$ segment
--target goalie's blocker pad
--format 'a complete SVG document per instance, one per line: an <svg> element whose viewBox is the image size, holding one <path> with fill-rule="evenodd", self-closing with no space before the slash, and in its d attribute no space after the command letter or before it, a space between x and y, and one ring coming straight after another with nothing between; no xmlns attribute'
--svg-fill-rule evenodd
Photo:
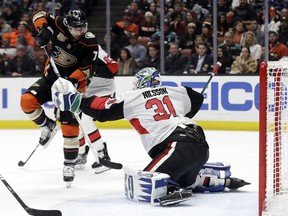
<svg viewBox="0 0 288 216"><path fill-rule="evenodd" d="M125 176L124 182L125 186L125 196L130 200L138 202L149 202L152 204L159 202L158 198L162 197L167 195L167 186L170 179L170 176L164 173L150 172L138 170L134 170L127 167L123 168Z"/></svg>

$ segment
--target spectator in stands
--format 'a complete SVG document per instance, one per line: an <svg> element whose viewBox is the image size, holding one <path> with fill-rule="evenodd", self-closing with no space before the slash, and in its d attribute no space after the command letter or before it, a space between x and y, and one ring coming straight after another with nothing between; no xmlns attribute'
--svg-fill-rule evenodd
<svg viewBox="0 0 288 216"><path fill-rule="evenodd" d="M227 31L224 36L224 41L223 43L219 45L219 47L223 47L227 52L227 58L231 59L230 66L232 63L236 58L236 57L240 55L241 51L241 46L238 44L234 43L233 39L234 37L232 32L228 31Z"/></svg>
<svg viewBox="0 0 288 216"><path fill-rule="evenodd" d="M4 3L2 10L3 15L6 22L8 24L13 28L16 29L20 20L20 17L18 11L16 11L12 3L8 2Z"/></svg>
<svg viewBox="0 0 288 216"><path fill-rule="evenodd" d="M195 49L195 53L199 54L199 45L205 43L206 42L203 36L200 34L201 35L196 35L195 38L194 42L195 46L194 51Z"/></svg>
<svg viewBox="0 0 288 216"><path fill-rule="evenodd" d="M205 7L205 5L201 5L201 3L205 2L203 1L195 1L196 3L194 4L192 9L190 10L193 10L197 15L197 19L202 22L204 22L205 19L209 13L209 12ZM206 5L207 7L207 4Z"/></svg>
<svg viewBox="0 0 288 216"><path fill-rule="evenodd" d="M169 5L169 12L166 14L166 18L170 20L173 20L172 16L173 12L175 17L175 14L179 15L179 19L183 21L186 16L186 11L182 2L180 1L175 1L173 4L173 1L170 7ZM169 4L168 2L165 4Z"/></svg>
<svg viewBox="0 0 288 216"><path fill-rule="evenodd" d="M14 58L16 54L16 47L10 45L10 42L8 38L3 37L2 40L2 44L0 48L0 55L4 56L6 61L7 59L8 61Z"/></svg>
<svg viewBox="0 0 288 216"><path fill-rule="evenodd" d="M280 24L278 32L279 38L279 42L285 45L286 46L288 46L288 17L285 17L281 18Z"/></svg>
<svg viewBox="0 0 288 216"><path fill-rule="evenodd" d="M218 0L218 17L220 13L221 14L225 14L226 15L227 13L232 11L231 5L228 5L230 4L226 1L228 0Z"/></svg>
<svg viewBox="0 0 288 216"><path fill-rule="evenodd" d="M130 41L130 45L126 46L126 47L129 51L132 57L133 57L137 64L137 66L139 66L141 61L144 59L147 53L147 48L142 45L138 43L138 35L131 35L129 41Z"/></svg>
<svg viewBox="0 0 288 216"><path fill-rule="evenodd" d="M226 20L228 28L229 31L233 31L233 27L235 22L234 14L231 10L231 12L228 12L226 15Z"/></svg>
<svg viewBox="0 0 288 216"><path fill-rule="evenodd" d="M195 74L208 73L212 72L213 64L213 56L211 53L210 47L208 43L203 43L199 45L199 54L194 53L191 57L186 66L185 65L184 73L187 74Z"/></svg>
<svg viewBox="0 0 288 216"><path fill-rule="evenodd" d="M30 17L33 12L33 1L31 0L22 0L22 1L19 7L21 16L23 16L24 13L26 13L30 15Z"/></svg>
<svg viewBox="0 0 288 216"><path fill-rule="evenodd" d="M226 21L226 14L224 13L218 13L217 22L217 39L223 42L224 38L225 31L226 33L229 29L228 30L228 25Z"/></svg>
<svg viewBox="0 0 288 216"><path fill-rule="evenodd" d="M192 22L187 25L185 33L182 37L180 37L179 45L182 50L185 49L190 49L192 54L196 52L195 47L195 31L196 25Z"/></svg>
<svg viewBox="0 0 288 216"><path fill-rule="evenodd" d="M244 34L247 30L243 21L239 20L235 22L232 30L234 35L234 43L239 44L241 44L242 43Z"/></svg>
<svg viewBox="0 0 288 216"><path fill-rule="evenodd" d="M200 34L201 34L202 28L202 22L197 20L197 14L193 11L189 10L188 12L187 10L186 16L182 22L183 22L183 23L186 27L186 29L189 23L194 23L196 26L195 31L195 35Z"/></svg>
<svg viewBox="0 0 288 216"><path fill-rule="evenodd" d="M229 57L227 53L227 50L223 47L218 47L217 50L217 61L222 63L220 64L222 64L217 73L221 74L230 73L231 69L231 62L233 62L233 59L229 59Z"/></svg>
<svg viewBox="0 0 288 216"><path fill-rule="evenodd" d="M149 9L148 11L152 13L153 15L154 21L156 21L157 10L155 9L157 9L156 4L153 0L150 4Z"/></svg>
<svg viewBox="0 0 288 216"><path fill-rule="evenodd" d="M118 59L120 56L120 49L124 47L130 45L129 38L125 33L123 28L121 28L115 24L111 29L111 42L110 55L112 59ZM105 38L104 39L105 46L104 44L102 47L106 47L106 43Z"/></svg>
<svg viewBox="0 0 288 216"><path fill-rule="evenodd" d="M256 73L257 71L258 65L257 60L251 57L249 47L243 47L241 50L241 52L240 56L236 57L231 67L231 71L230 74L243 74Z"/></svg>
<svg viewBox="0 0 288 216"><path fill-rule="evenodd" d="M165 56L168 54L168 49L169 51L170 45L171 43L176 42L178 43L178 38L177 34L170 29L169 21L166 18L164 21L164 40ZM151 36L151 38L152 42L160 47L160 36L161 32L160 30L156 32Z"/></svg>
<svg viewBox="0 0 288 216"><path fill-rule="evenodd" d="M144 38L151 38L151 37L156 31L156 22L154 21L153 14L151 12L147 11L145 14L144 20L142 24L140 26L139 32L139 36L143 37Z"/></svg>
<svg viewBox="0 0 288 216"><path fill-rule="evenodd" d="M250 24L250 28L253 33L254 33L256 38L257 38L257 42L260 46L264 46L265 44L265 36L264 31L262 31L258 23L258 19L253 18L252 20L251 18Z"/></svg>
<svg viewBox="0 0 288 216"><path fill-rule="evenodd" d="M170 54L165 57L165 63L164 67L165 71L165 74L183 74L185 66L186 66L188 59L185 55L181 54L179 47L179 44L176 42L173 42L170 44L169 53Z"/></svg>
<svg viewBox="0 0 288 216"><path fill-rule="evenodd" d="M142 11L139 10L139 3L137 1L133 0L130 2L130 6L129 4L128 9L131 13L131 22L134 23L140 27L141 23L143 23L144 19L144 15Z"/></svg>
<svg viewBox="0 0 288 216"><path fill-rule="evenodd" d="M206 43L207 42L211 48L213 44L213 40L212 27L211 23L207 21L205 21L204 23L203 21L202 28L202 33L201 33Z"/></svg>
<svg viewBox="0 0 288 216"><path fill-rule="evenodd" d="M126 48L122 48L120 51L120 56L117 61L117 62L119 66L118 74L125 75L133 75L137 72L138 66L137 68L137 64L133 57L131 56L130 51Z"/></svg>
<svg viewBox="0 0 288 216"><path fill-rule="evenodd" d="M250 52L250 56L255 59L258 60L261 58L261 46L257 43L257 39L252 31L247 31L244 35L243 42L242 40L241 46L244 47L244 46L249 47Z"/></svg>
<svg viewBox="0 0 288 216"><path fill-rule="evenodd" d="M1 12L0 15L0 40L2 36L4 33L10 33L12 31L12 27L8 24L7 23L5 20L4 16Z"/></svg>
<svg viewBox="0 0 288 216"><path fill-rule="evenodd" d="M254 8L251 4L246 1L248 0L239 0L239 6L235 7L233 11L234 15L236 20L242 20L244 24L245 25L250 22L251 19L256 18L257 18L257 14L255 9Z"/></svg>
<svg viewBox="0 0 288 216"><path fill-rule="evenodd" d="M21 21L18 25L16 30L15 30L10 33L4 33L10 35L6 37L9 37L10 43L11 45L16 47L18 44L18 39L20 35L23 35L26 39L27 40L29 45L31 45L34 49L35 45L35 41L30 32L27 28L26 23L26 22Z"/></svg>
<svg viewBox="0 0 288 216"><path fill-rule="evenodd" d="M31 18L31 14L30 14L26 12L24 12L20 19L21 21L19 22L24 22L26 23L26 27L30 32L33 36L34 30L34 26Z"/></svg>
<svg viewBox="0 0 288 216"><path fill-rule="evenodd" d="M128 36L130 36L134 34L138 35L139 33L139 29L137 25L131 21L132 16L131 12L127 9L123 11L122 16L122 20L117 22L116 23L117 26L123 29L124 29L125 34Z"/></svg>
<svg viewBox="0 0 288 216"><path fill-rule="evenodd" d="M151 44L152 45L148 45L148 54L142 61L140 65L141 68L148 67L153 67L160 71L160 62L159 51L159 47L155 45Z"/></svg>
<svg viewBox="0 0 288 216"><path fill-rule="evenodd" d="M175 11L173 12L172 12L171 16L170 27L171 31L175 32L178 36L178 37L182 36L185 32L185 26L182 22L181 15L179 12Z"/></svg>
<svg viewBox="0 0 288 216"><path fill-rule="evenodd" d="M35 50L34 49L28 42L25 36L23 35L19 35L18 39L17 40L17 46L21 44L22 45L25 47L25 52L26 52L25 54L29 56L31 59L36 60L35 54Z"/></svg>
<svg viewBox="0 0 288 216"><path fill-rule="evenodd" d="M280 60L282 57L287 56L288 56L288 49L283 43L279 42L278 37L278 33L274 31L269 31L269 60L275 59L276 60Z"/></svg>
<svg viewBox="0 0 288 216"><path fill-rule="evenodd" d="M15 77L31 75L35 75L35 70L36 68L35 61L32 59L27 55L25 55L25 47L22 45L18 45L17 48L16 55L13 59L9 61L7 69L7 74L12 76Z"/></svg>
<svg viewBox="0 0 288 216"><path fill-rule="evenodd" d="M5 53L4 55L2 54L0 54L0 76L2 76L6 75L6 74L8 63L9 62Z"/></svg>
<svg viewBox="0 0 288 216"><path fill-rule="evenodd" d="M270 27L270 30L274 30L279 31L281 21L284 17L284 19L288 18L288 8L282 8L279 14L278 14L276 10L275 15L275 17L278 17L276 18L275 19L275 28L271 29ZM275 8L274 9L275 11Z"/></svg>

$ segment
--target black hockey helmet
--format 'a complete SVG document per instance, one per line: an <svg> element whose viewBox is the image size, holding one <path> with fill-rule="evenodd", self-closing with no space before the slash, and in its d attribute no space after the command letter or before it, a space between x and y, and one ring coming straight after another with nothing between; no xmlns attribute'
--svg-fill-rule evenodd
<svg viewBox="0 0 288 216"><path fill-rule="evenodd" d="M71 27L75 28L80 27L87 27L87 20L86 16L82 10L70 10L67 15L66 20L67 20L67 24Z"/></svg>

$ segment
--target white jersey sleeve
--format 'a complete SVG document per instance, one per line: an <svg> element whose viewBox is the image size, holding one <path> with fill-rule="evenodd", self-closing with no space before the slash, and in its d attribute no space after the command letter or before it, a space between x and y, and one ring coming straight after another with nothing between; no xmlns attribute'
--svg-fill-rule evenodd
<svg viewBox="0 0 288 216"><path fill-rule="evenodd" d="M165 140L175 129L180 124L195 124L194 120L184 117L191 109L191 101L187 93L187 90L183 87L159 87L157 88L147 88L138 90L134 90L123 94L124 100L124 116L138 132L145 149L148 152L156 145Z"/></svg>

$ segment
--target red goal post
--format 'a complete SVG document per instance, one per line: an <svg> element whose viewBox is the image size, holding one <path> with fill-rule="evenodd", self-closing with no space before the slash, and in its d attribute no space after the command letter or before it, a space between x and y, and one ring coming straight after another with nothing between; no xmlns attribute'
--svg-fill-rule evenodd
<svg viewBox="0 0 288 216"><path fill-rule="evenodd" d="M260 66L260 98L259 121L259 216L280 216L288 215L288 61L275 61L273 62L262 62Z"/></svg>

